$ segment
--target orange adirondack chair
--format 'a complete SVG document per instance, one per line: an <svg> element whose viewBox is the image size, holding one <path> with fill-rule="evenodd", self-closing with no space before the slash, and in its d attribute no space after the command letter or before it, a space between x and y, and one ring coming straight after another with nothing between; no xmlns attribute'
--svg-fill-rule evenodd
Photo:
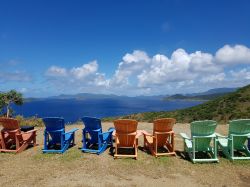
<svg viewBox="0 0 250 187"><path fill-rule="evenodd" d="M143 133L144 137L144 148L148 148L150 150L151 154L155 156L155 157L159 156L168 155L176 155L175 151L174 150L174 131L172 130L174 125L176 122L176 120L172 118L161 118L163 119L158 119L154 121L153 132L153 134L148 134L148 133L144 131ZM162 152L158 152L158 148L162 148Z"/></svg>
<svg viewBox="0 0 250 187"><path fill-rule="evenodd" d="M36 144L36 130L31 130L26 132L22 132L16 119L6 118L0 118L0 123L3 127L0 134L1 134L1 145L0 152L8 152L19 153L26 149L29 145L31 145L35 146Z"/></svg>
<svg viewBox="0 0 250 187"><path fill-rule="evenodd" d="M121 157L131 157L137 159L138 145L138 140L136 136L137 134L137 128L138 122L134 120L124 119L119 119L121 120L116 120L114 121L115 131L115 151L114 158ZM118 154L118 149L120 148L130 148L134 149L134 154Z"/></svg>

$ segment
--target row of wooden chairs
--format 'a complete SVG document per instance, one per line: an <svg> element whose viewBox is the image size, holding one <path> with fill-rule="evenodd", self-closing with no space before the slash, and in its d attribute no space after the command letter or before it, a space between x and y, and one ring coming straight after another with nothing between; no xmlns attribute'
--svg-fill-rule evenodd
<svg viewBox="0 0 250 187"><path fill-rule="evenodd" d="M176 155L174 147L174 139L175 135L173 127L177 120L170 118L157 119L153 123L153 132L149 133L144 130L137 130L138 124L137 120L125 119L114 120L114 127L109 128L107 132L103 132L100 119L91 117L83 117L82 120L85 126L82 131L82 146L81 151L100 154L106 150L108 146L114 148L114 158L123 157L131 157L137 159L138 153L138 138L143 135L145 149L150 151L155 157L166 155ZM238 120L233 120L229 122L229 129L228 136L223 136L215 132L217 122L212 120L197 121L190 123L191 137L184 133L180 133L184 143L184 151L186 151L193 162L218 162L217 151L218 146L221 149L225 156L232 160L239 159L250 159L250 140L248 147L246 144L247 139L250 138L250 119L242 119ZM36 130L27 127L23 129L20 128L17 120L9 118L0 118L0 122L3 127L0 135L0 152L10 152L19 153L24 150L30 145L36 146ZM74 128L67 132L65 130L64 118L53 117L43 118L45 126L44 135L44 144L43 153L63 153L71 146L75 145L75 133L78 129ZM211 156L208 158L198 158L196 154L200 152L207 153ZM235 151L243 153L243 157L235 155ZM115 143L113 146L113 139Z"/></svg>
<svg viewBox="0 0 250 187"><path fill-rule="evenodd" d="M82 152L90 152L100 154L110 145L113 146L113 137L115 141L115 149L114 158L123 157L130 157L137 158L138 154L138 139L141 134L144 138L144 147L149 149L154 156L167 155L175 155L174 148L174 132L172 129L176 121L177 120L169 118L154 120L153 133L151 134L143 130L137 130L138 122L134 120L127 119L115 120L114 123L114 128L110 128L107 132L103 132L100 119L89 117L82 118L85 127L83 130L83 137L82 141L83 143ZM0 138L0 152L10 152L19 153L25 149L30 145L36 146L36 134L37 130L30 130L26 132L22 131L16 119L6 118L0 118L0 122L3 127ZM65 132L65 126L63 118L43 118L46 127L44 133L44 144L43 153L50 153L54 152L61 153L65 152L71 145L74 145L74 134L77 129L72 129L68 132ZM158 152L159 147L163 148L164 152Z"/></svg>

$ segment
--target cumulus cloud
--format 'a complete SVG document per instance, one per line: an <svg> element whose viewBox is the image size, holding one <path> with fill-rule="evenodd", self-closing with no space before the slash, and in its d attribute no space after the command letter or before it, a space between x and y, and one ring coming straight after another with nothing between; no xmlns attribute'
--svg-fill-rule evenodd
<svg viewBox="0 0 250 187"><path fill-rule="evenodd" d="M123 57L123 61L119 63L118 69L115 72L115 74L111 80L110 84L116 86L123 86L128 84L129 82L129 78L131 78L140 72L148 66L150 62L150 59L145 51L135 50L132 54L128 53Z"/></svg>
<svg viewBox="0 0 250 187"><path fill-rule="evenodd" d="M212 55L210 54L199 51L189 54L183 49L178 49L174 51L170 59L163 55L158 54L153 57L151 61L151 65L149 69L143 71L143 73L138 76L139 83L137 84L140 86L149 86L155 84L160 84L158 85L166 84L172 82L184 82L192 80L208 75L218 73L223 69L215 63Z"/></svg>
<svg viewBox="0 0 250 187"><path fill-rule="evenodd" d="M52 66L47 70L45 74L48 79L57 86L59 85L61 89L65 89L65 85L78 90L89 92L99 89L104 93L110 93L130 95L147 94L154 94L175 93L179 91L184 92L190 90L202 90L202 88L207 89L215 87L234 86L239 86L250 82L250 72L249 68L242 68L237 71L234 70L232 64L247 65L250 61L250 49L242 45L237 45L233 46L225 45L216 52L215 55L200 51L196 51L192 53L188 53L183 49L176 49L169 57L163 54L156 54L151 57L144 51L138 50L126 54L122 57L122 61L118 64L117 68L112 76L108 77L103 73L99 72L98 61L92 61L81 66L68 69L56 66Z"/></svg>
<svg viewBox="0 0 250 187"><path fill-rule="evenodd" d="M245 79L250 80L250 69L244 68L238 71L231 70L230 72L233 78L237 79L238 80L243 80Z"/></svg>
<svg viewBox="0 0 250 187"><path fill-rule="evenodd" d="M221 63L228 64L232 64L230 65L237 64L250 64L250 49L243 45L234 45L236 46L225 45L225 46L219 49L216 53L216 60Z"/></svg>
<svg viewBox="0 0 250 187"><path fill-rule="evenodd" d="M221 81L225 81L224 80L226 76L225 73L221 73L217 74L208 76L202 78L201 81L203 83L217 83Z"/></svg>
<svg viewBox="0 0 250 187"><path fill-rule="evenodd" d="M85 64L80 67L75 67L70 70L70 72L75 78L80 79L84 79L84 78L89 76L95 74L98 69L98 65L96 61L93 61L87 64Z"/></svg>
<svg viewBox="0 0 250 187"><path fill-rule="evenodd" d="M63 68L56 66L52 66L46 71L46 75L48 76L55 77L62 77L67 75L67 72L65 68Z"/></svg>
<svg viewBox="0 0 250 187"><path fill-rule="evenodd" d="M48 81L57 87L61 90L70 89L74 89L77 91L84 91L86 88L88 92L92 86L93 88L100 87L104 87L108 86L109 81L107 80L106 79L105 74L101 73L98 72L98 65L97 61L91 61L93 62L86 63L79 67L74 67L70 69L68 69L61 67L56 66L52 66L45 72L45 76L46 76Z"/></svg>

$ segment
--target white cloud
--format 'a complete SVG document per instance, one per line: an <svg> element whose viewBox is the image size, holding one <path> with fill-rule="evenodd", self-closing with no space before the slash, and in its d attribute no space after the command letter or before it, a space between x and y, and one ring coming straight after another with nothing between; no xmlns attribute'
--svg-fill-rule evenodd
<svg viewBox="0 0 250 187"><path fill-rule="evenodd" d="M87 64L85 64L80 67L75 67L70 70L70 72L75 78L80 79L84 79L84 78L96 73L97 69L98 71L98 66L97 61L93 61Z"/></svg>
<svg viewBox="0 0 250 187"><path fill-rule="evenodd" d="M119 63L118 69L115 71L115 75L113 77L110 82L111 85L123 87L124 85L128 85L129 81L129 77L130 78L134 76L140 72L148 66L150 62L150 59L145 51L136 50L131 54L127 53L123 58L123 61Z"/></svg>
<svg viewBox="0 0 250 187"><path fill-rule="evenodd" d="M250 69L243 68L242 70L238 71L233 71L235 70L230 71L231 74L233 78L237 79L238 80L244 80L245 79L250 80Z"/></svg>
<svg viewBox="0 0 250 187"><path fill-rule="evenodd" d="M221 63L226 64L250 64L250 49L243 45L234 45L236 46L225 45L225 46L219 49L216 53L216 60Z"/></svg>
<svg viewBox="0 0 250 187"><path fill-rule="evenodd" d="M70 89L71 90L87 92L95 92L97 90L103 93L110 93L126 95L155 94L161 94L182 92L199 90L225 86L230 87L243 85L250 82L250 70L246 68L242 68L237 71L233 71L231 64L236 63L245 65L250 61L249 59L250 49L242 45L231 46L226 45L217 51L215 55L199 51L188 53L183 49L176 49L169 58L165 55L161 54L156 54L151 57L144 51L138 50L126 54L122 57L122 61L118 65L113 75L107 78L105 74L98 71L98 65L97 61L92 61L79 67L73 67L68 69L56 66L52 66L47 70L45 74L49 81L55 85L60 90Z"/></svg>
<svg viewBox="0 0 250 187"><path fill-rule="evenodd" d="M220 74L210 75L205 77L201 79L201 82L206 83L217 83L221 81L225 81L224 80L226 76L225 73L218 73Z"/></svg>
<svg viewBox="0 0 250 187"><path fill-rule="evenodd" d="M202 53L201 51L197 51L197 52L190 54L190 58L191 58L189 66L190 66L190 70L191 72L202 73L208 73L208 74L212 73L216 73L221 71L222 70L220 66L214 62L214 56L208 53Z"/></svg>
<svg viewBox="0 0 250 187"><path fill-rule="evenodd" d="M212 55L207 53L203 53L199 51L189 54L183 49L178 49L174 51L170 59L163 55L157 54L152 58L151 65L149 69L143 71L138 77L139 82L138 86L148 86L156 84L162 85L164 84L168 84L172 82L181 82L185 82L190 84L190 81L205 75L208 74L214 74L222 71L221 67L214 63Z"/></svg>
<svg viewBox="0 0 250 187"><path fill-rule="evenodd" d="M46 74L45 72L46 76L55 77L62 77L67 75L67 70L64 68L63 68L56 66L51 66L46 72Z"/></svg>
<svg viewBox="0 0 250 187"><path fill-rule="evenodd" d="M70 89L74 89L77 91L81 90L86 92L91 89L93 89L91 87L95 88L98 87L107 87L110 81L105 79L105 74L101 73L98 72L98 65L97 61L93 61L78 67L74 67L70 69L68 69L56 66L52 66L46 71L45 75L48 79L47 80L61 90ZM84 90L87 89L86 91Z"/></svg>

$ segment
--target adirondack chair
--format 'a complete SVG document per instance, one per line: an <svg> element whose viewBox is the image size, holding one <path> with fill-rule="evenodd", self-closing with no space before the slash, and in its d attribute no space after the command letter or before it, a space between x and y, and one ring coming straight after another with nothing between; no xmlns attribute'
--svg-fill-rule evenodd
<svg viewBox="0 0 250 187"><path fill-rule="evenodd" d="M249 136L250 138L250 119L240 119L238 120L233 120L229 122L229 131L228 136L223 136L217 133L218 139L218 146L222 151L225 155L225 156L231 160L244 159L250 159L250 150L247 146L247 140ZM243 156L237 156L235 155L235 151L240 152L246 154Z"/></svg>
<svg viewBox="0 0 250 187"><path fill-rule="evenodd" d="M25 132L21 131L18 121L16 119L8 118L0 118L0 123L2 124L3 128L1 131L1 141L0 152L6 152L19 153L26 149L27 147L31 145L36 146L36 130L32 130Z"/></svg>
<svg viewBox="0 0 250 187"><path fill-rule="evenodd" d="M115 151L114 158L123 157L131 157L137 159L138 145L138 140L136 136L137 134L137 128L138 122L134 120L124 119L114 120L115 132ZM131 147L134 151L134 154L126 154L118 153L118 149L120 149L121 148L127 148L131 149Z"/></svg>
<svg viewBox="0 0 250 187"><path fill-rule="evenodd" d="M44 146L43 153L64 153L69 147L74 145L74 143L75 131L79 130L76 128L74 128L67 132L65 132L65 123L63 118L55 117L50 117L46 118L43 118L43 121L46 127L44 131Z"/></svg>
<svg viewBox="0 0 250 187"><path fill-rule="evenodd" d="M156 157L158 156L169 155L175 155L176 157L176 154L174 150L174 134L173 127L176 122L176 120L172 118L165 118L161 119L158 119L154 121L153 132L153 134L148 134L145 130L143 134L144 136L144 148L148 148L152 154ZM158 152L158 148L162 148L164 150L160 152Z"/></svg>
<svg viewBox="0 0 250 187"><path fill-rule="evenodd" d="M217 157L217 141L215 133L216 125L217 127L217 122L210 120L207 120L203 121L196 121L191 123L191 138L190 138L184 133L180 133L184 141L184 151L188 152L190 158L193 163L198 162L217 162L219 161ZM197 158L197 154L198 152L202 152L206 154L203 158ZM213 148L211 145L212 140L213 142Z"/></svg>
<svg viewBox="0 0 250 187"><path fill-rule="evenodd" d="M83 117L82 120L85 126L85 127L82 132L83 136L82 143L83 141L83 146L81 150L84 152L86 152L100 154L105 151L108 146L113 146L112 135L114 128L109 128L107 132L103 132L102 129L101 120L97 118L89 117ZM96 150L95 146L98 146Z"/></svg>

